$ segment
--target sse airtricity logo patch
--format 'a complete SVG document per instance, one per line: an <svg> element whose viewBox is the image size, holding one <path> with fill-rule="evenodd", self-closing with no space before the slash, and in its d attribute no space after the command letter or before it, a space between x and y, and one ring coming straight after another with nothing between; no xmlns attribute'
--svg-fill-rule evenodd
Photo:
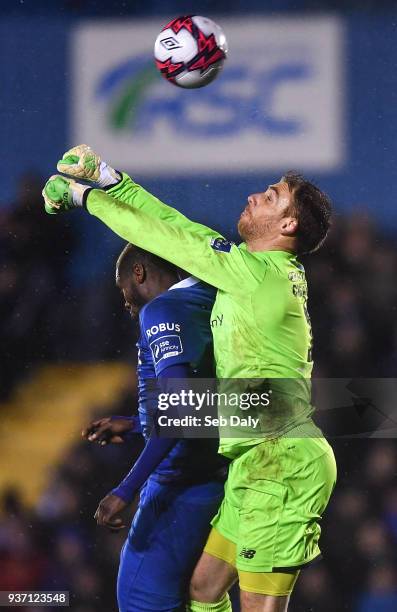
<svg viewBox="0 0 397 612"><path fill-rule="evenodd" d="M211 239L210 245L214 250L222 252L230 252L232 247L235 243L233 242L221 237L217 237L219 238L215 238Z"/></svg>
<svg viewBox="0 0 397 612"><path fill-rule="evenodd" d="M182 344L181 339L178 335L166 335L158 338L149 344L152 352L154 363L156 364L163 359L174 357L184 352Z"/></svg>

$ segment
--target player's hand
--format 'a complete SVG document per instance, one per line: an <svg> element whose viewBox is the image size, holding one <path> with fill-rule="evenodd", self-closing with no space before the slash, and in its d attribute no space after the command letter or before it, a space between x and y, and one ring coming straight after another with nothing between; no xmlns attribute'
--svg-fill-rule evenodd
<svg viewBox="0 0 397 612"><path fill-rule="evenodd" d="M56 214L70 210L75 208L82 207L83 203L83 196L85 191L90 188L86 185L83 185L71 179L63 177L59 175L53 175L46 183L42 192L45 205L45 211L49 214Z"/></svg>
<svg viewBox="0 0 397 612"><path fill-rule="evenodd" d="M133 429L133 422L130 418L110 417L104 417L89 424L82 432L83 439L98 443L103 446L110 443L116 444L123 443L124 441L123 435Z"/></svg>
<svg viewBox="0 0 397 612"><path fill-rule="evenodd" d="M64 153L62 159L58 161L57 166L58 171L71 177L78 180L84 180L95 184L101 188L112 185L120 181L121 175L114 169L105 162L101 160L100 156L96 153L86 144L82 144L76 146Z"/></svg>
<svg viewBox="0 0 397 612"><path fill-rule="evenodd" d="M97 182L100 176L100 167L101 159L87 144L82 144L76 146L64 153L62 159L58 161L57 166L58 171L63 173L76 179L83 179L89 181Z"/></svg>
<svg viewBox="0 0 397 612"><path fill-rule="evenodd" d="M112 494L108 494L100 502L94 516L98 525L107 527L113 531L118 531L126 527L123 520L119 517L115 516L124 510L128 504L120 498Z"/></svg>

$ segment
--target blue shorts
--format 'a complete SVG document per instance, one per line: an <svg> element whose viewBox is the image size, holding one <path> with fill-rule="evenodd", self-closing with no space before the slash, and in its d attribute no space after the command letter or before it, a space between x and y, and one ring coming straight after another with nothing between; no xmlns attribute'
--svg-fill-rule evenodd
<svg viewBox="0 0 397 612"><path fill-rule="evenodd" d="M184 612L189 583L194 567L202 552L210 530L210 522L217 512L224 495L224 485L218 481L186 487L160 483L150 478L141 491L139 504L127 539L122 550L117 585L117 595L120 612Z"/></svg>

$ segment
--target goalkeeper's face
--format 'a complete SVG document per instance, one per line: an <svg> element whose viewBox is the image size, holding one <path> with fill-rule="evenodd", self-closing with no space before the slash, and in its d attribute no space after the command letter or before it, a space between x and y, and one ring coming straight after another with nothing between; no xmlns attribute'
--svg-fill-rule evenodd
<svg viewBox="0 0 397 612"><path fill-rule="evenodd" d="M281 181L268 187L265 191L257 193L251 194L248 198L247 204L240 217L238 224L238 231L243 240L247 241L251 241L264 238L269 239L276 239L286 235L291 237L296 233L297 227L297 220L291 213L293 200L293 196L287 183L281 180Z"/></svg>

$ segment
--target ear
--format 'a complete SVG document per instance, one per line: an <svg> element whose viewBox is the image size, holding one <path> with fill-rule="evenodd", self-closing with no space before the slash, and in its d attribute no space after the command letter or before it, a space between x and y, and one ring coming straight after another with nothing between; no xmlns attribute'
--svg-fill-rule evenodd
<svg viewBox="0 0 397 612"><path fill-rule="evenodd" d="M143 284L146 278L146 271L143 265L139 263L134 263L133 268L133 274L135 279L138 284Z"/></svg>
<svg viewBox="0 0 397 612"><path fill-rule="evenodd" d="M289 236L295 236L297 232L298 228L298 220L294 217L284 217L281 221L280 232L282 235Z"/></svg>

